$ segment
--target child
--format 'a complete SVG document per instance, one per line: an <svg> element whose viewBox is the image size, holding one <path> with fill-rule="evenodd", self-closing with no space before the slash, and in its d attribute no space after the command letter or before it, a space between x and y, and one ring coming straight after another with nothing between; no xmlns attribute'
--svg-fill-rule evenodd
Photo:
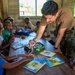
<svg viewBox="0 0 75 75"><path fill-rule="evenodd" d="M0 54L0 75L3 75L4 71L4 69L11 69L18 66L23 63L31 59L32 57L32 55L27 56L29 55L26 56L25 54L14 55L16 56L5 57L4 55ZM12 60L16 58L21 57L19 56L26 57L24 58L19 61L12 63L6 62Z"/></svg>
<svg viewBox="0 0 75 75"><path fill-rule="evenodd" d="M40 21L37 21L36 23L36 27L34 31L37 32L40 24Z"/></svg>
<svg viewBox="0 0 75 75"><path fill-rule="evenodd" d="M29 18L25 18L24 20L25 24L25 29L29 29L34 30L35 28L35 26L30 22Z"/></svg>
<svg viewBox="0 0 75 75"><path fill-rule="evenodd" d="M11 38L8 43L7 41L6 43L7 44L2 46L4 39L2 35L3 30L4 28L3 29L3 25L0 21L0 51L5 49L12 43L10 42L14 42L13 41Z"/></svg>
<svg viewBox="0 0 75 75"><path fill-rule="evenodd" d="M4 25L4 30L2 34L4 39L3 42L3 46L7 44L8 43L12 44L10 43L14 42L14 35L12 33L12 29L11 31L12 26L11 22L8 20L7 20Z"/></svg>

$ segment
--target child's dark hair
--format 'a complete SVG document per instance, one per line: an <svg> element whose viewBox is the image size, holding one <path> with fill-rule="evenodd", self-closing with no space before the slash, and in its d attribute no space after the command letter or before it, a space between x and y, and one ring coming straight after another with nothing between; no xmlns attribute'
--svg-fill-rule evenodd
<svg viewBox="0 0 75 75"><path fill-rule="evenodd" d="M37 27L39 27L40 23L40 21L37 21L36 24Z"/></svg>
<svg viewBox="0 0 75 75"><path fill-rule="evenodd" d="M29 22L29 18L25 18L24 20L28 20Z"/></svg>

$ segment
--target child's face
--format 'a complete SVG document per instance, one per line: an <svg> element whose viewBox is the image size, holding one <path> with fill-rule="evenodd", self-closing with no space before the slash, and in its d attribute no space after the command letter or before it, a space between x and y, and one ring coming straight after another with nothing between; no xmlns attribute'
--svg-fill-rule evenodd
<svg viewBox="0 0 75 75"><path fill-rule="evenodd" d="M13 27L12 26L10 23L6 23L5 28L9 30Z"/></svg>
<svg viewBox="0 0 75 75"><path fill-rule="evenodd" d="M29 20L25 19L25 23L29 23Z"/></svg>

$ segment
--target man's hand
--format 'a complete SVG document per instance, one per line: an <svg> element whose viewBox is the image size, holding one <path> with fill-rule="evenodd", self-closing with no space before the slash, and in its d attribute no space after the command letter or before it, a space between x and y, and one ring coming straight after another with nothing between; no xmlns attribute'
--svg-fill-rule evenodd
<svg viewBox="0 0 75 75"><path fill-rule="evenodd" d="M62 54L62 51L58 49L55 49L55 52L61 54Z"/></svg>

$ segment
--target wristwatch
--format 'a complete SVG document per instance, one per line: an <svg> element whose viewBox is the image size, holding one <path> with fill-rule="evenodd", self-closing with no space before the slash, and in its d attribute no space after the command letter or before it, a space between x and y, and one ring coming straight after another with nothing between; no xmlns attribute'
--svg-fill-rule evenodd
<svg viewBox="0 0 75 75"><path fill-rule="evenodd" d="M54 47L54 49L59 49L56 47Z"/></svg>

